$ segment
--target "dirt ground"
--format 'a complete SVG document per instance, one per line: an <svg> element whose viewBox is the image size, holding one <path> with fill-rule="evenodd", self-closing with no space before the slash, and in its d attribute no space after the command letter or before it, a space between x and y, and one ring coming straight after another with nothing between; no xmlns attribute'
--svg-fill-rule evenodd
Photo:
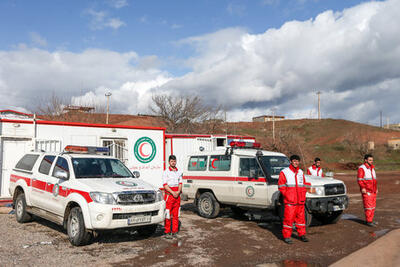
<svg viewBox="0 0 400 267"><path fill-rule="evenodd" d="M338 223L333 225L313 226L307 229L310 243L303 243L295 239L294 245L287 245L281 241L281 227L276 216L264 216L262 220L235 218L229 209L223 210L218 218L210 220L199 217L194 211L194 206L189 202L183 202L181 216L182 227L178 239L167 240L162 237L162 227L160 226L155 236L144 240L132 232L124 231L102 234L90 245L83 247L73 247L69 242L62 228L52 223L40 219L24 224L17 223L13 215L0 214L0 266L60 266L173 266L177 265L190 266L312 266L326 266L365 246L393 229L400 228L400 172L389 173L378 173L379 191L377 203L376 220L379 224L377 228L371 228L363 224L363 210L355 175L337 174L336 178L343 180L347 186L351 204Z"/></svg>

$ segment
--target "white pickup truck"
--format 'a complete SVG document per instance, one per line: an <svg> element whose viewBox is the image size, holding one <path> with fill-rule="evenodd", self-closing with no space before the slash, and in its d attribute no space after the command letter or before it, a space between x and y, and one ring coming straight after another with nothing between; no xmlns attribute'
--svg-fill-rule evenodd
<svg viewBox="0 0 400 267"><path fill-rule="evenodd" d="M185 198L194 200L199 215L206 218L217 218L221 206L229 206L236 215L242 215L249 210L267 210L275 212L282 218L284 209L283 200L277 185L280 171L289 166L290 162L284 154L270 151L260 150L257 143L234 142L225 150L219 150L196 153L188 157L186 167L184 171L183 193ZM342 181L327 177L322 178L306 175L306 180L311 183L314 193L307 193L306 206L306 221L309 226L313 218L323 223L334 223L338 221L342 213L348 207L348 198L346 194L346 186Z"/></svg>
<svg viewBox="0 0 400 267"><path fill-rule="evenodd" d="M87 244L95 231L129 227L134 227L141 235L150 236L156 231L157 225L164 220L165 203L161 191L138 178L139 172L131 173L122 162L115 158L98 154L106 151L107 148L91 147L67 146L64 153L55 153L33 152L24 155L16 165L11 174L9 191L13 198L13 205L15 209L16 220L21 223L29 221L35 215L64 226L67 230L70 242L77 246Z"/></svg>

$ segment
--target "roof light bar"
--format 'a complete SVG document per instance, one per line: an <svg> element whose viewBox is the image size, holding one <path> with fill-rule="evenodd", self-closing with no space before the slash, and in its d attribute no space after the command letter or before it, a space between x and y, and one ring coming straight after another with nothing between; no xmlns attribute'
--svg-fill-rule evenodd
<svg viewBox="0 0 400 267"><path fill-rule="evenodd" d="M261 144L260 143L252 142L236 141L232 141L228 144L232 147L235 148L260 148L261 146Z"/></svg>
<svg viewBox="0 0 400 267"><path fill-rule="evenodd" d="M68 145L70 146L66 146L64 149L65 152L73 153L92 154L105 154L110 152L108 151L110 151L108 147L102 147L84 146L80 146Z"/></svg>

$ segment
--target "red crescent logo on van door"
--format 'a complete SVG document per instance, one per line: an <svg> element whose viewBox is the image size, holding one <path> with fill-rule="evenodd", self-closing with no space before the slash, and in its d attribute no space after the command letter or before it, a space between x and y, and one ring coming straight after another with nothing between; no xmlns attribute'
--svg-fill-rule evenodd
<svg viewBox="0 0 400 267"><path fill-rule="evenodd" d="M216 169L215 165L214 167L214 162L219 160L217 159L219 158L216 158L212 160L211 164L212 168Z"/></svg>

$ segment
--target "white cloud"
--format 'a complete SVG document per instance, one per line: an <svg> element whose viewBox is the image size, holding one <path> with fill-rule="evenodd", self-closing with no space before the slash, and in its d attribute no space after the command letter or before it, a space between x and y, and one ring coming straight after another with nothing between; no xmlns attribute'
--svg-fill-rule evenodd
<svg viewBox="0 0 400 267"><path fill-rule="evenodd" d="M46 39L41 36L36 32L30 32L29 34L32 42L35 46L36 45L43 47L47 46L47 42Z"/></svg>
<svg viewBox="0 0 400 267"><path fill-rule="evenodd" d="M263 33L253 34L242 28L231 28L200 36L183 39L177 43L193 47L196 53L193 57L186 59L186 65L191 71L179 77L173 77L160 69L160 62L156 56L142 57L133 52L127 53L91 49L81 53L53 52L21 46L12 51L0 51L0 106L5 107L9 105L31 108L35 103L35 97L48 94L54 91L74 97L74 101L81 102L92 98L105 101L104 93L109 90L113 93L112 102L114 112L146 112L152 93L158 92L196 94L201 96L209 103L223 104L228 110L228 119L233 120L250 120L254 116L271 113L271 108L276 107L276 114L292 118L316 116L316 91L321 91L322 116L349 119L372 123L379 121L379 110L383 111L384 117L389 116L392 122L399 122L398 101L400 97L400 27L400 1L390 0L383 2L368 2L340 12L327 11L308 21L289 21L278 29L269 29Z"/></svg>
<svg viewBox="0 0 400 267"><path fill-rule="evenodd" d="M92 30L101 30L107 27L112 28L116 30L123 26L126 26L126 23L122 21L118 18L110 18L110 16L104 11L97 11L93 9L86 9L85 14L89 15L90 20L89 24L89 28Z"/></svg>
<svg viewBox="0 0 400 267"><path fill-rule="evenodd" d="M187 64L191 67L193 71L166 84L164 88L189 93L197 93L206 97L208 101L229 106L233 109L247 110L277 106L281 114L294 117L300 114L309 114L316 106L314 91L321 90L325 101L322 108L324 116L332 116L369 121L377 120L380 108L400 120L400 116L393 106L385 104L400 98L400 34L400 19L397 15L400 10L400 1L391 0L384 2L369 2L338 12L327 11L320 14L315 18L307 21L292 21L285 23L280 29L270 29L260 34L250 34L246 30L234 28L222 30L214 33L185 39L179 44L188 44L196 48L197 55L187 60ZM391 80L392 89L382 96L380 87ZM360 102L364 102L365 112L360 112L350 108ZM346 93L345 99L338 98L342 93Z"/></svg>
<svg viewBox="0 0 400 267"><path fill-rule="evenodd" d="M117 29L123 26L126 26L126 23L122 22L120 19L116 18L111 18L113 19L109 19L107 23L106 22L105 26L108 26L114 29Z"/></svg>
<svg viewBox="0 0 400 267"><path fill-rule="evenodd" d="M117 9L119 9L123 7L128 6L128 1L126 0L108 0L108 4L113 7Z"/></svg>
<svg viewBox="0 0 400 267"><path fill-rule="evenodd" d="M168 73L158 70L155 66L156 58L152 57L141 58L135 52L121 53L106 50L92 49L86 50L80 53L75 53L62 51L52 52L34 48L9 51L0 51L0 110L11 106L22 107L33 110L54 92L59 96L67 98L73 97L74 103L93 103L92 100L105 101L104 92L112 91L113 112L145 112L153 91L171 79Z"/></svg>

